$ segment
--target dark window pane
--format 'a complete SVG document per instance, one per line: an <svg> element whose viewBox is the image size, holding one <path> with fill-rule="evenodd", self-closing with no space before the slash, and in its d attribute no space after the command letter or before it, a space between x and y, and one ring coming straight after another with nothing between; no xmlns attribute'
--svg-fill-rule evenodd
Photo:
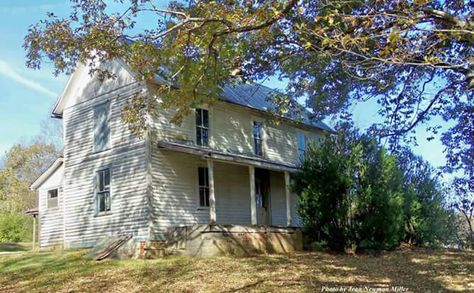
<svg viewBox="0 0 474 293"><path fill-rule="evenodd" d="M205 184L204 172L204 168L200 167L198 168L199 176L199 186L204 186Z"/></svg>
<svg viewBox="0 0 474 293"><path fill-rule="evenodd" d="M104 186L107 186L107 188L110 184L110 171L111 170L108 169L104 170Z"/></svg>
<svg viewBox="0 0 474 293"><path fill-rule="evenodd" d="M207 128L209 127L209 119L208 110L203 109L202 112L202 120L203 124L202 125Z"/></svg>
<svg viewBox="0 0 474 293"><path fill-rule="evenodd" d="M56 189L52 189L54 190L49 190L48 193L48 197L51 198L57 198L58 194L58 190Z"/></svg>
<svg viewBox="0 0 474 293"><path fill-rule="evenodd" d="M198 127L196 129L196 140L198 145L202 145L202 138L201 129L202 128Z"/></svg>
<svg viewBox="0 0 474 293"><path fill-rule="evenodd" d="M196 117L196 126L201 126L202 124L202 109L196 109L196 113L195 111Z"/></svg>
<svg viewBox="0 0 474 293"><path fill-rule="evenodd" d="M208 144L208 129L204 129L203 127L202 132L202 144L203 146L207 146Z"/></svg>

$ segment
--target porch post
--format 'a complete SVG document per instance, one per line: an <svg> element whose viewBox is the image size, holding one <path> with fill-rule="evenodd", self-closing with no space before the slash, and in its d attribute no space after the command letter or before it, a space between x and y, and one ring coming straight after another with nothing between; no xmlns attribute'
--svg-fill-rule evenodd
<svg viewBox="0 0 474 293"><path fill-rule="evenodd" d="M255 183L255 167L253 166L249 166L250 192L250 196L251 206L250 204L251 210L251 224L253 225L257 225L257 221L256 202Z"/></svg>
<svg viewBox="0 0 474 293"><path fill-rule="evenodd" d="M32 244L32 250L35 250L36 248L36 224L37 226L36 221L36 215L33 215L33 227Z"/></svg>
<svg viewBox="0 0 474 293"><path fill-rule="evenodd" d="M286 210L287 226L291 226L292 219L291 218L291 202L290 183L290 175L288 171L286 171L284 172L285 182L285 186L286 206Z"/></svg>
<svg viewBox="0 0 474 293"><path fill-rule="evenodd" d="M212 159L208 159L207 162L208 169L209 183L209 208L210 224L216 224L216 213L215 198L214 177L213 163Z"/></svg>

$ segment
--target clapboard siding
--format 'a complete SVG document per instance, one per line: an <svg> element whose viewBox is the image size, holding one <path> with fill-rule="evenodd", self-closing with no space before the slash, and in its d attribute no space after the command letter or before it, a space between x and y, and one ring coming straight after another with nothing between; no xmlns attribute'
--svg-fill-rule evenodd
<svg viewBox="0 0 474 293"><path fill-rule="evenodd" d="M197 156L185 154L168 150L162 150L153 145L152 150L152 231L157 239L162 239L168 228L178 226L190 226L196 224L205 224L209 222L209 210L205 208L200 208L198 198L198 173L197 168L201 166L206 167L206 161ZM250 207L250 193L249 170L247 166L218 162L214 162L216 210L217 224L236 224L247 225L251 224ZM283 172L271 171L270 182L270 200L272 225L286 225L286 207L284 177ZM292 196L292 209L293 225L300 225L296 213L297 196Z"/></svg>
<svg viewBox="0 0 474 293"><path fill-rule="evenodd" d="M40 247L57 246L63 246L63 202L64 194L62 186L63 186L63 176L64 170L62 165L54 173L41 184L38 190L38 201L39 223L39 243ZM58 203L57 207L48 207L48 191L52 189L58 189Z"/></svg>
<svg viewBox="0 0 474 293"><path fill-rule="evenodd" d="M209 222L209 208L199 208L198 185L198 166L206 167L206 162L197 156L183 154L167 150L162 150L152 147L152 178L153 186L152 190L153 222L153 231L157 234L157 238L162 237L167 228L175 226L184 226L198 224L204 224ZM248 167L244 166L215 162L214 166L217 222L221 224L250 224L250 188Z"/></svg>
<svg viewBox="0 0 474 293"><path fill-rule="evenodd" d="M305 127L298 127L294 124L286 121L275 121L271 119L266 115L249 109L224 102L217 101L211 107L203 106L209 110L209 119L210 133L209 146L214 149L237 154L250 155L254 155L254 143L252 130L254 121L260 121L264 123L263 136L263 157L269 160L277 162L299 164L297 149L297 133L301 132L305 134L309 140L313 140L318 141L323 135L322 131ZM168 109L160 109L152 120L152 127L156 132L159 139L195 144L195 121L193 112L184 118L181 124L177 125L170 122L174 115L175 111Z"/></svg>
<svg viewBox="0 0 474 293"><path fill-rule="evenodd" d="M143 84L135 81L128 74L126 70L115 64L118 78L104 83L104 90L95 78L88 80L85 76L86 85L77 85L80 96L73 99L65 108L63 114L65 137L64 159L65 163L64 202L65 222L65 237L64 242L66 247L79 247L90 246L105 236L116 235L122 233L131 233L137 238L146 239L148 235L148 226L147 167L146 144L144 139L137 136L131 132L121 118L123 107L135 94L142 92L145 88ZM110 148L100 152L93 152L93 107L106 101L110 102L109 122L110 132ZM95 196L95 179L97 171L104 168L110 168L111 176L111 211L105 215L97 215Z"/></svg>

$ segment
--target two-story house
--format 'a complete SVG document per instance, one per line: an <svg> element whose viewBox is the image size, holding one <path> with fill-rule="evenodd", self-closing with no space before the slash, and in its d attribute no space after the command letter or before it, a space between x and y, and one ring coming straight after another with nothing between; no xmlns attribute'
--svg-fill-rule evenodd
<svg viewBox="0 0 474 293"><path fill-rule="evenodd" d="M116 78L103 81L96 76L91 76L85 66L79 66L68 82L53 110L53 116L62 119L64 128L64 153L31 187L38 191L40 231L39 241L40 247L61 246L65 248L90 247L103 238L121 234L131 234L133 243L144 243L169 241L175 234L200 235L216 231L223 237L236 236L241 243L250 241L249 235L258 235L262 239L294 232L299 225L296 209L297 197L290 192L290 173L294 172L309 140L319 140L325 131L332 131L325 124L296 121L288 119L276 124L270 113L273 107L268 97L272 90L262 85L246 84L224 87L221 97L213 105L196 108L180 125L170 123L174 110L162 110L148 121L148 133L143 139L133 134L120 117L126 101L139 92L152 95L156 84L136 81L134 72L122 61L113 61L106 68L116 74Z"/></svg>

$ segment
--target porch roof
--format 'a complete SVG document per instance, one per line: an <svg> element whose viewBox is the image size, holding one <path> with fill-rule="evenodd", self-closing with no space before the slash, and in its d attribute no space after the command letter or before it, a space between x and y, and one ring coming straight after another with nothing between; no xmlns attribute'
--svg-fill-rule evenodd
<svg viewBox="0 0 474 293"><path fill-rule="evenodd" d="M211 158L217 161L221 161L226 162L243 165L248 165L272 170L294 172L298 170L297 165L272 161L263 158L231 153L207 148L199 147L183 143L159 140L158 143L158 147L164 149L201 156L205 158Z"/></svg>

